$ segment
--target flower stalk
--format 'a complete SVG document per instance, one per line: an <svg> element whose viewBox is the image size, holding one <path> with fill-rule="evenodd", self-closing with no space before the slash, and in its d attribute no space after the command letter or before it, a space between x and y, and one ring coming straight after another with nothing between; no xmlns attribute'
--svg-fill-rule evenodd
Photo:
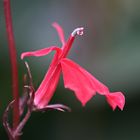
<svg viewBox="0 0 140 140"><path fill-rule="evenodd" d="M6 30L7 34L8 42L10 57L12 73L12 90L14 103L13 106L13 129L14 129L18 126L20 118L19 111L19 102L18 85L18 73L17 62L17 58L15 44L13 29L12 24L12 17L11 13L10 0L6 0L2 1L4 2L4 11L6 26Z"/></svg>

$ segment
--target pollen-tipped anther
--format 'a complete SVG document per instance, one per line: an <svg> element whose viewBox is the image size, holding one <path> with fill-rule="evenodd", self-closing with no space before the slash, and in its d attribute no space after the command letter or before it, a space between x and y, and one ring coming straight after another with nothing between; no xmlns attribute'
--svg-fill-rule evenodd
<svg viewBox="0 0 140 140"><path fill-rule="evenodd" d="M77 35L83 35L83 32L84 28L82 27L78 28L76 28L71 34L73 37Z"/></svg>

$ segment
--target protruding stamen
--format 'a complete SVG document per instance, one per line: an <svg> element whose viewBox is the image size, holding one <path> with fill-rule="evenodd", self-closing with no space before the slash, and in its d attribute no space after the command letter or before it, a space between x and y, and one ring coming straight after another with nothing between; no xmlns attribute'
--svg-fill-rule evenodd
<svg viewBox="0 0 140 140"><path fill-rule="evenodd" d="M71 37L72 35L73 37L77 35L83 35L83 32L84 28L82 27L78 28L77 28L71 33Z"/></svg>

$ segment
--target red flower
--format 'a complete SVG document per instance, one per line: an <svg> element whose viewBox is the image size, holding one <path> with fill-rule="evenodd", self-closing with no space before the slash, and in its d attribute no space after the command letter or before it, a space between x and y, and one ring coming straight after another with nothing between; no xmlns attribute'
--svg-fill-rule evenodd
<svg viewBox="0 0 140 140"><path fill-rule="evenodd" d="M120 92L115 92L111 93L108 88L88 72L77 64L75 63L71 60L66 58L67 55L71 47L76 35L82 35L83 33L83 28L78 28L73 31L69 38L67 42L65 42L63 30L57 23L53 23L53 27L57 30L59 36L62 44L62 48L56 47L57 46L52 46L48 48L43 49L31 52L28 52L22 53L21 58L22 60L24 57L31 56L37 56L37 57L46 55L52 51L56 51L56 52L48 70L43 80L40 85L35 94L34 104L39 108L44 108L49 102L52 97L57 86L61 71L62 71L63 75L64 82L65 88L70 88L68 89L73 90L76 96L83 106L97 93L106 97L107 101L112 108L113 108L113 110L118 106L122 111L125 103L125 99L124 95Z"/></svg>

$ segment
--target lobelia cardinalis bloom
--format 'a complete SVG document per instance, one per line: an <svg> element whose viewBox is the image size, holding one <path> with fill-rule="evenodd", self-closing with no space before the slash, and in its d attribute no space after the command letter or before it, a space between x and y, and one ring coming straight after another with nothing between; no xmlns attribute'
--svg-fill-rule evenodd
<svg viewBox="0 0 140 140"><path fill-rule="evenodd" d="M51 63L47 72L43 80L38 88L35 93L34 101L34 105L38 108L43 108L47 106L54 93L58 83L61 72L62 72L64 81L64 84L65 88L70 88L68 89L73 90L77 98L82 104L83 106L97 93L106 97L107 101L114 111L114 109L118 106L122 111L125 103L125 98L122 92L110 92L107 86L106 86L98 80L88 72L80 66L71 60L65 57L69 54L68 53L71 48L73 43L76 36L77 35L83 35L83 31L84 29L83 27L75 29L71 34L68 40L69 41L65 41L63 29L56 23L52 23L53 27L57 30L60 40L62 44L62 47L60 48L56 46L53 46L39 50L35 51L22 53L21 58L22 59L25 57L31 56L35 56L37 57L46 55L53 51L57 51L56 52Z"/></svg>

